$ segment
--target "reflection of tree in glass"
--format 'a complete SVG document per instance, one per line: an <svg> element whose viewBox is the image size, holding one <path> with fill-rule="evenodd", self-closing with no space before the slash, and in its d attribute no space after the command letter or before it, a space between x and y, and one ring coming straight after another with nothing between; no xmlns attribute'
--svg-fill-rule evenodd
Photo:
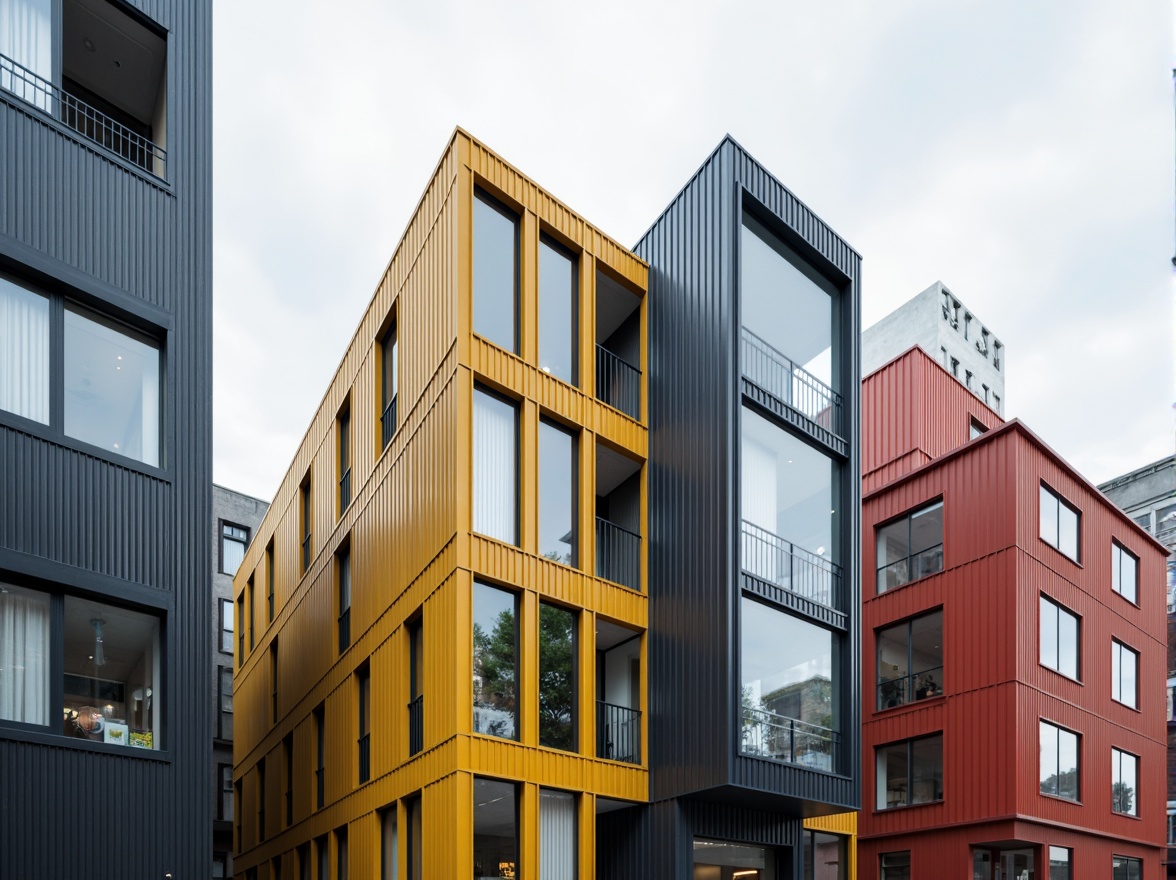
<svg viewBox="0 0 1176 880"><path fill-rule="evenodd" d="M550 747L568 750L574 748L574 732L572 723L574 696L573 664L574 660L574 614L548 604L541 604L539 620L539 735L540 743Z"/></svg>
<svg viewBox="0 0 1176 880"><path fill-rule="evenodd" d="M1045 778L1041 783L1040 789L1042 793L1054 795L1076 801L1078 797L1078 768L1072 768L1059 774L1053 774Z"/></svg>
<svg viewBox="0 0 1176 880"><path fill-rule="evenodd" d="M1123 782L1115 782L1112 786L1113 810L1122 813L1133 814L1134 788Z"/></svg>
<svg viewBox="0 0 1176 880"><path fill-rule="evenodd" d="M515 617L512 610L503 610L498 615L491 633L487 634L476 621L473 627L475 695L475 706L507 712L511 718L498 718L490 721L483 733L495 736L510 737L514 735L513 719L516 713L516 663Z"/></svg>

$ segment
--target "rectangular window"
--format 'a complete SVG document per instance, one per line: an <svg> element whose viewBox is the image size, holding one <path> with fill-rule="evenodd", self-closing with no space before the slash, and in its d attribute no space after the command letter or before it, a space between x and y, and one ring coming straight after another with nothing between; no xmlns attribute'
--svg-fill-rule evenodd
<svg viewBox="0 0 1176 880"><path fill-rule="evenodd" d="M973 440L980 436L988 431L988 428L975 418L971 418L969 425L969 440Z"/></svg>
<svg viewBox="0 0 1176 880"><path fill-rule="evenodd" d="M339 414L337 421L337 436L338 448L337 452L338 466L338 483L339 487L338 504L339 517L343 514L350 505L351 497L351 421L350 410L349 406Z"/></svg>
<svg viewBox="0 0 1176 880"><path fill-rule="evenodd" d="M837 636L824 629L744 596L741 601L742 753L829 771L837 771L839 738L837 716L840 697L839 684Z"/></svg>
<svg viewBox="0 0 1176 880"><path fill-rule="evenodd" d="M577 831L576 796L570 793L540 787L539 876L545 878L559 878L563 880L577 880Z"/></svg>
<svg viewBox="0 0 1176 880"><path fill-rule="evenodd" d="M381 450L386 447L395 433L397 426L398 370L398 348L396 323L394 319L380 343L381 361Z"/></svg>
<svg viewBox="0 0 1176 880"><path fill-rule="evenodd" d="M0 409L46 425L50 424L51 350L51 322L50 299L0 274ZM5 75L0 70L0 84ZM6 54L3 49L0 45L0 53Z"/></svg>
<svg viewBox="0 0 1176 880"><path fill-rule="evenodd" d="M1071 880L1071 849L1050 845L1048 849L1049 867L1049 875L1048 880Z"/></svg>
<svg viewBox="0 0 1176 880"><path fill-rule="evenodd" d="M910 851L882 854L880 858L881 880L910 880L911 876L910 869Z"/></svg>
<svg viewBox="0 0 1176 880"><path fill-rule="evenodd" d="M538 696L539 742L544 746L571 751L577 751L576 727L576 639L577 615L574 611L541 602L539 606L539 692Z"/></svg>
<svg viewBox="0 0 1176 880"><path fill-rule="evenodd" d="M1113 812L1134 816L1139 816L1137 792L1139 761L1137 756L1113 747L1111 753L1112 775L1112 808Z"/></svg>
<svg viewBox="0 0 1176 880"><path fill-rule="evenodd" d="M217 820L232 822L234 813L234 790L232 768L229 764L218 764L218 773L220 783L219 796L217 802Z"/></svg>
<svg viewBox="0 0 1176 880"><path fill-rule="evenodd" d="M572 567L577 566L578 485L577 440L575 435L547 419L541 419L539 429L539 467L538 492L539 554L545 557Z"/></svg>
<svg viewBox="0 0 1176 880"><path fill-rule="evenodd" d="M272 623L274 618L275 610L275 582L274 559L274 543L272 538L267 545L266 550L266 573L267 593L268 615L268 622Z"/></svg>
<svg viewBox="0 0 1176 880"><path fill-rule="evenodd" d="M1138 676L1138 653L1126 645L1116 640L1112 640L1112 699L1132 708L1136 708L1138 704L1137 684Z"/></svg>
<svg viewBox="0 0 1176 880"><path fill-rule="evenodd" d="M848 869L846 838L839 835L806 830L803 833L804 844L802 880L846 880Z"/></svg>
<svg viewBox="0 0 1176 880"><path fill-rule="evenodd" d="M218 738L227 741L233 739L233 672L231 667L218 667Z"/></svg>
<svg viewBox="0 0 1176 880"><path fill-rule="evenodd" d="M778 876L776 869L776 852L771 848L749 844L693 837L693 878L734 878L738 880L769 880Z"/></svg>
<svg viewBox="0 0 1176 880"><path fill-rule="evenodd" d="M300 487L300 525L302 570L304 574L308 570L311 560L312 523L311 492L311 478L308 472Z"/></svg>
<svg viewBox="0 0 1176 880"><path fill-rule="evenodd" d="M408 827L408 838L406 842L406 880L423 880L423 846L421 798L418 796L408 799L405 803L406 822Z"/></svg>
<svg viewBox="0 0 1176 880"><path fill-rule="evenodd" d="M51 595L0 582L0 719L43 726L50 723L52 645L51 640ZM84 656L77 656L74 662L84 660Z"/></svg>
<svg viewBox="0 0 1176 880"><path fill-rule="evenodd" d="M324 706L320 704L313 712L316 746L315 768L316 810L325 807L325 711Z"/></svg>
<svg viewBox="0 0 1176 880"><path fill-rule="evenodd" d="M254 578L252 575L248 578L246 591L247 595L249 648L251 652L255 647L255 589Z"/></svg>
<svg viewBox="0 0 1176 880"><path fill-rule="evenodd" d="M1044 794L1076 801L1080 798L1079 741L1078 734L1045 721L1039 721L1040 752L1040 792Z"/></svg>
<svg viewBox="0 0 1176 880"><path fill-rule="evenodd" d="M398 861L398 841L397 810L395 804L379 812L380 822L380 836L381 846L380 861L381 865L380 880L399 880Z"/></svg>
<svg viewBox="0 0 1176 880"><path fill-rule="evenodd" d="M249 541L249 532L246 528L222 521L221 526L220 565L221 573L231 576L236 573L244 557L245 551Z"/></svg>
<svg viewBox="0 0 1176 880"><path fill-rule="evenodd" d="M508 351L517 353L517 303L519 238L517 217L497 201L480 190L476 190L473 209L472 277L473 289L473 331L488 341Z"/></svg>
<svg viewBox="0 0 1176 880"><path fill-rule="evenodd" d="M370 667L364 666L357 673L358 735L358 757L359 783L366 783L370 778Z"/></svg>
<svg viewBox="0 0 1176 880"><path fill-rule="evenodd" d="M518 544L518 406L475 386L473 421L473 528L475 532L511 544Z"/></svg>
<svg viewBox="0 0 1176 880"><path fill-rule="evenodd" d="M878 810L943 801L943 735L938 734L876 748L876 806Z"/></svg>
<svg viewBox="0 0 1176 880"><path fill-rule="evenodd" d="M351 579L350 546L344 546L337 555L338 599L338 647L340 655L350 646Z"/></svg>
<svg viewBox="0 0 1176 880"><path fill-rule="evenodd" d="M409 756L417 754L423 749L423 677L424 673L423 632L423 615L419 614L408 622L409 650L409 689L410 701L408 706L409 724Z"/></svg>
<svg viewBox="0 0 1176 880"><path fill-rule="evenodd" d="M539 251L539 366L544 372L573 385L577 385L578 335L577 260L562 247L546 236L541 236Z"/></svg>
<svg viewBox="0 0 1176 880"><path fill-rule="evenodd" d="M877 706L879 710L900 706L913 701L938 696L943 693L943 612L937 611L878 631L876 640L878 680Z"/></svg>
<svg viewBox="0 0 1176 880"><path fill-rule="evenodd" d="M221 635L219 648L221 653L232 654L234 645L234 616L232 599L222 598L219 602Z"/></svg>
<svg viewBox="0 0 1176 880"><path fill-rule="evenodd" d="M287 827L293 825L294 783L294 741L293 732L285 736L283 740L283 751L285 762L285 790L284 794L285 806L285 823Z"/></svg>
<svg viewBox="0 0 1176 880"><path fill-rule="evenodd" d="M278 641L275 637L270 646L271 676L271 719L274 724L278 719Z"/></svg>
<svg viewBox="0 0 1176 880"><path fill-rule="evenodd" d="M330 880L330 865L328 836L324 834L316 839L315 843L318 866L318 876L317 880Z"/></svg>
<svg viewBox="0 0 1176 880"><path fill-rule="evenodd" d="M1040 538L1074 561L1080 561L1079 535L1080 516L1077 510L1042 483L1039 494Z"/></svg>
<svg viewBox="0 0 1176 880"><path fill-rule="evenodd" d="M246 609L246 594L244 590L237 600L237 615L238 625L237 629L238 637L238 666L243 665L245 658L245 633L246 629L245 625Z"/></svg>
<svg viewBox="0 0 1176 880"><path fill-rule="evenodd" d="M266 834L266 789L265 758L260 758L256 766L257 780L257 817L258 841L264 841Z"/></svg>
<svg viewBox="0 0 1176 880"><path fill-rule="evenodd" d="M1112 542L1112 590L1133 603L1137 603L1138 571L1138 561L1136 557L1116 542Z"/></svg>
<svg viewBox="0 0 1176 880"><path fill-rule="evenodd" d="M515 594L475 581L473 603L473 650L474 732L509 739L517 738L518 715L517 654L517 598Z"/></svg>
<svg viewBox="0 0 1176 880"><path fill-rule="evenodd" d="M335 831L336 859L336 876L335 880L347 880L348 874L348 838L347 827L343 826Z"/></svg>
<svg viewBox="0 0 1176 880"><path fill-rule="evenodd" d="M943 502L939 501L904 515L899 519L878 527L876 531L877 569L876 590L881 593L943 570L944 516Z"/></svg>
<svg viewBox="0 0 1176 880"><path fill-rule="evenodd" d="M519 877L518 862L517 786L510 783L475 776L473 797L474 803L474 825L473 829L474 871L476 877Z"/></svg>
<svg viewBox="0 0 1176 880"><path fill-rule="evenodd" d="M312 880L312 862L309 844L302 844L297 848L298 874L299 880Z"/></svg>
<svg viewBox="0 0 1176 880"><path fill-rule="evenodd" d="M1143 861L1139 859L1115 855L1113 858L1113 871L1112 880L1142 880L1143 874Z"/></svg>
<svg viewBox="0 0 1176 880"><path fill-rule="evenodd" d="M242 815L245 809L244 802L242 798L243 785L241 780L237 780L234 784L234 797L236 828L236 849L239 853L243 850Z"/></svg>
<svg viewBox="0 0 1176 880"><path fill-rule="evenodd" d="M1042 594L1039 601L1040 633L1039 643L1041 664L1075 680L1079 680L1080 632L1079 618L1071 612Z"/></svg>

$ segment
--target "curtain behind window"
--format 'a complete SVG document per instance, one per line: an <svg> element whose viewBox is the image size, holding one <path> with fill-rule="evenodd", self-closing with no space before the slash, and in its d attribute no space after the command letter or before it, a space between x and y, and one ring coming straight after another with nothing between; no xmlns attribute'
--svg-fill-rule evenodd
<svg viewBox="0 0 1176 880"><path fill-rule="evenodd" d="M479 533L512 544L517 544L517 439L516 410L514 406L476 388L474 395L473 442L473 530Z"/></svg>
<svg viewBox="0 0 1176 880"><path fill-rule="evenodd" d="M49 93L39 84L34 84L28 74L16 68L5 59L11 59L47 83L52 81L52 41L51 20L52 0L0 0L0 56L0 87L37 106L42 110L49 111Z"/></svg>
<svg viewBox="0 0 1176 880"><path fill-rule="evenodd" d="M0 719L42 725L49 725L49 668L50 600L48 595L0 583Z"/></svg>
<svg viewBox="0 0 1176 880"><path fill-rule="evenodd" d="M49 300L0 276L0 408L47 425L49 421ZM0 0L1 5L11 0Z"/></svg>
<svg viewBox="0 0 1176 880"><path fill-rule="evenodd" d="M576 824L575 797L570 793L540 789L540 865L539 876L546 880L576 880Z"/></svg>

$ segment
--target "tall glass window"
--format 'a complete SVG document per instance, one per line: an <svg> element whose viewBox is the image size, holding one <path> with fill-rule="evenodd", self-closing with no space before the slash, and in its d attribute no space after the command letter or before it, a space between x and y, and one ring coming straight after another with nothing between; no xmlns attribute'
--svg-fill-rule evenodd
<svg viewBox="0 0 1176 880"><path fill-rule="evenodd" d="M876 591L881 593L913 581L942 571L944 566L944 510L942 500L911 512L898 519L877 528L877 568Z"/></svg>
<svg viewBox="0 0 1176 880"><path fill-rule="evenodd" d="M1136 557L1117 543L1112 543L1112 557L1111 561L1112 575L1112 590L1135 604L1137 600L1138 574Z"/></svg>
<svg viewBox="0 0 1176 880"><path fill-rule="evenodd" d="M577 880L577 839L576 798L572 793L540 788L540 865L539 876L545 880Z"/></svg>
<svg viewBox="0 0 1176 880"><path fill-rule="evenodd" d="M518 544L517 406L479 388L475 388L473 422L473 530L479 533L511 544Z"/></svg>
<svg viewBox="0 0 1176 880"><path fill-rule="evenodd" d="M1112 880L1143 880L1143 861L1139 859L1115 855L1113 856L1112 875Z"/></svg>
<svg viewBox="0 0 1176 880"><path fill-rule="evenodd" d="M222 522L221 545L221 572L230 576L235 574L244 557L249 538L249 533L247 529L230 523Z"/></svg>
<svg viewBox="0 0 1176 880"><path fill-rule="evenodd" d="M539 252L539 366L544 372L571 384L577 384L577 261L561 247L546 237L541 237Z"/></svg>
<svg viewBox="0 0 1176 880"><path fill-rule="evenodd" d="M542 556L570 566L577 565L577 519L578 491L577 443L574 434L543 418L540 422L539 437L539 552Z"/></svg>
<svg viewBox="0 0 1176 880"><path fill-rule="evenodd" d="M474 874L475 880L519 876L518 867L517 789L513 783L474 777Z"/></svg>
<svg viewBox="0 0 1176 880"><path fill-rule="evenodd" d="M397 424L398 362L397 328L394 320L380 343L382 367L381 384L381 420L382 448L390 441L395 432Z"/></svg>
<svg viewBox="0 0 1176 880"><path fill-rule="evenodd" d="M836 769L839 738L837 712L838 653L834 634L745 596L741 602L742 752L831 771Z"/></svg>
<svg viewBox="0 0 1176 880"><path fill-rule="evenodd" d="M1112 640L1112 699L1133 708L1137 708L1138 653L1126 645L1116 640Z"/></svg>
<svg viewBox="0 0 1176 880"><path fill-rule="evenodd" d="M848 869L846 850L846 840L843 836L808 830L804 830L803 870L802 880L846 880Z"/></svg>
<svg viewBox="0 0 1176 880"><path fill-rule="evenodd" d="M1049 846L1049 880L1071 880L1071 852L1068 848L1053 846Z"/></svg>
<svg viewBox="0 0 1176 880"><path fill-rule="evenodd" d="M577 617L575 612L548 603L540 603L539 650L539 741L541 745L572 751L576 749L576 714L575 710L577 695L575 671Z"/></svg>
<svg viewBox="0 0 1176 880"><path fill-rule="evenodd" d="M1129 753L1112 747L1111 753L1112 775L1112 808L1114 812L1135 816L1139 815L1137 791L1139 758Z"/></svg>
<svg viewBox="0 0 1176 880"><path fill-rule="evenodd" d="M53 42L52 14L53 0L3 0L0 4L0 53L29 70L35 76L14 75L11 68L0 67L0 87L15 94L46 111L50 111L49 100L43 89L33 84L36 77L45 82L51 82L53 78L52 46Z"/></svg>
<svg viewBox="0 0 1176 880"><path fill-rule="evenodd" d="M111 323L97 321L67 307L64 320L64 361L65 433L69 436L151 465L160 465L160 353L158 347L118 329Z"/></svg>
<svg viewBox="0 0 1176 880"><path fill-rule="evenodd" d="M1040 625L1040 660L1041 664L1073 679L1079 679L1079 620L1077 616L1042 594L1039 605Z"/></svg>
<svg viewBox="0 0 1176 880"><path fill-rule="evenodd" d="M473 216L473 331L486 340L510 352L517 352L518 221L516 216L495 200L481 191L475 191Z"/></svg>
<svg viewBox="0 0 1176 880"><path fill-rule="evenodd" d="M473 650L474 732L509 739L517 738L518 714L517 658L518 654L517 599L513 593L481 583L475 583L473 599Z"/></svg>
<svg viewBox="0 0 1176 880"><path fill-rule="evenodd" d="M837 467L831 459L744 405L742 412L741 468L742 568L755 576L825 605L835 605L840 569L834 561L838 558Z"/></svg>
<svg viewBox="0 0 1176 880"><path fill-rule="evenodd" d="M1040 538L1073 560L1078 561L1080 551L1079 542L1080 517L1078 511L1043 484L1040 488L1039 498Z"/></svg>
<svg viewBox="0 0 1176 880"><path fill-rule="evenodd" d="M879 710L903 705L912 701L938 696L943 693L943 615L941 610L877 631L877 667L878 683L877 706Z"/></svg>
<svg viewBox="0 0 1176 880"><path fill-rule="evenodd" d="M397 811L394 805L380 812L381 838L381 867L380 880L399 880L398 859Z"/></svg>
<svg viewBox="0 0 1176 880"><path fill-rule="evenodd" d="M48 725L50 721L50 668L52 652L50 642L50 598L48 594L0 582L0 719L38 725Z"/></svg>
<svg viewBox="0 0 1176 880"><path fill-rule="evenodd" d="M910 880L911 876L910 851L882 854L880 858L880 874L881 880Z"/></svg>
<svg viewBox="0 0 1176 880"><path fill-rule="evenodd" d="M50 318L49 299L0 276L0 409L46 424L50 422ZM6 54L0 43L0 54ZM5 30L0 26L0 38ZM0 70L0 85L4 75Z"/></svg>
<svg viewBox="0 0 1176 880"><path fill-rule="evenodd" d="M423 880L423 828L421 802L421 797L409 798L405 803L405 809L408 829L408 837L406 848L406 880Z"/></svg>
<svg viewBox="0 0 1176 880"><path fill-rule="evenodd" d="M1042 720L1039 724L1040 752L1040 789L1041 793L1076 801L1080 795L1079 752L1079 739L1078 734Z"/></svg>
<svg viewBox="0 0 1176 880"><path fill-rule="evenodd" d="M943 735L937 734L876 748L876 806L879 810L934 802L943 800Z"/></svg>

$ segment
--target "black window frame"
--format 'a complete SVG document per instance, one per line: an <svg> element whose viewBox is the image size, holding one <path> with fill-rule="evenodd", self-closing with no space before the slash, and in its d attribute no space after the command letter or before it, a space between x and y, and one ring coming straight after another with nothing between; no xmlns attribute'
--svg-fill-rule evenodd
<svg viewBox="0 0 1176 880"><path fill-rule="evenodd" d="M1139 707L1139 683L1140 653L1125 642L1118 638L1112 636L1112 655L1119 649L1119 664L1120 670L1119 679L1116 683L1113 676L1115 656L1112 656L1112 689L1111 698L1120 705L1138 711ZM1134 664L1134 678L1135 686L1129 702L1121 698L1123 694L1122 675L1122 661L1124 654L1132 656ZM1117 690L1120 696L1115 696Z"/></svg>
<svg viewBox="0 0 1176 880"><path fill-rule="evenodd" d="M1111 747L1111 789L1112 801L1111 808L1113 813L1139 818L1140 814L1139 795L1140 767L1142 762L1140 756L1116 746ZM1132 804L1132 809L1121 809L1122 788L1117 794L1116 786L1122 786L1122 762L1124 758L1132 759L1135 763L1135 787L1131 790Z"/></svg>
<svg viewBox="0 0 1176 880"><path fill-rule="evenodd" d="M902 782L906 797L905 802L890 804L888 798L886 806L878 804L880 791L881 779L876 779L875 809L880 812L916 807L944 802L946 785L944 777L946 762L944 755L945 736L943 730L924 735L882 744L875 747L875 762L880 752L900 746L906 746L906 778ZM914 748L917 743L926 742L935 739L940 740L938 779L941 788L938 792L938 796L925 800L913 801L912 796L915 781L915 771ZM890 779L886 778L887 792L891 790Z"/></svg>
<svg viewBox="0 0 1176 880"><path fill-rule="evenodd" d="M521 345L521 303L522 299L521 278L523 270L522 235L522 217L521 212L511 207L501 199L491 193L479 183L475 183L473 197L474 202L480 201L488 207L512 222L514 230L513 258L514 266L512 305L513 322L512 327L512 345L508 348L479 333L476 327L476 271L473 264L473 258L477 229L476 206L472 206L470 219L471 265L471 303L471 331L489 344L518 356Z"/></svg>
<svg viewBox="0 0 1176 880"><path fill-rule="evenodd" d="M247 580L246 586L247 602L246 601L248 618L247 620L249 647L251 653L256 647L256 633L255 620L256 616L255 607L255 582L254 575L251 573Z"/></svg>
<svg viewBox="0 0 1176 880"><path fill-rule="evenodd" d="M234 651L235 630L234 604L232 598L220 597L218 601L220 616L220 635L219 652L232 656ZM228 638L228 648L225 647L226 634Z"/></svg>
<svg viewBox="0 0 1176 880"><path fill-rule="evenodd" d="M237 641L238 645L237 662L239 668L243 665L247 656L245 646L246 624L245 620L246 614L246 591L243 589L237 598Z"/></svg>
<svg viewBox="0 0 1176 880"><path fill-rule="evenodd" d="M231 666L224 666L218 665L217 682L218 697L217 722L217 739L227 742L233 740L232 731L226 736L225 715L233 715L233 670ZM226 695L228 697L227 710L225 699Z"/></svg>
<svg viewBox="0 0 1176 880"><path fill-rule="evenodd" d="M347 880L349 859L348 844L348 826L344 824L334 830L336 862L336 875L334 880Z"/></svg>
<svg viewBox="0 0 1176 880"><path fill-rule="evenodd" d="M1138 858L1112 854L1112 880L1143 880L1143 860Z"/></svg>
<svg viewBox="0 0 1176 880"><path fill-rule="evenodd" d="M522 467L523 461L522 440L522 403L518 400L500 393L484 383L475 381L473 385L473 395L471 399L471 422L472 444L478 443L475 428L477 407L476 400L479 394L511 408L513 415L513 432L514 442L513 457L514 469L513 502L514 512L511 527L513 536L511 540L483 533L474 528L474 533L495 541L517 547L521 546L522 534ZM470 496L471 514L476 505L478 478L477 470L471 464Z"/></svg>
<svg viewBox="0 0 1176 880"><path fill-rule="evenodd" d="M352 447L351 410L350 397L336 416L337 462L338 476L337 517L341 518L351 505L352 497L351 477L352 473Z"/></svg>
<svg viewBox="0 0 1176 880"><path fill-rule="evenodd" d="M218 787L216 803L216 817L217 821L232 822L234 817L235 806L233 798L235 792L232 768L232 763L217 763L217 769Z"/></svg>
<svg viewBox="0 0 1176 880"><path fill-rule="evenodd" d="M879 627L875 631L876 689L876 711L884 711L924 699L941 696L944 692L944 662L946 652L940 644L939 666L915 671L914 664L913 631L915 623L937 615L940 619L941 638L946 639L943 623L944 610L941 605L908 618ZM882 679L882 638L884 633L906 627L906 675L890 679ZM894 686L901 682L903 686L900 694ZM936 684L933 679L933 674L938 674L940 679Z"/></svg>
<svg viewBox="0 0 1176 880"><path fill-rule="evenodd" d="M342 543L335 555L335 585L337 616L337 647L339 656L345 653L352 643L350 620L354 582L352 571L350 539Z"/></svg>
<svg viewBox="0 0 1176 880"><path fill-rule="evenodd" d="M313 535L312 524L313 517L312 496L312 476L309 469L299 485L299 526L301 558L301 571L304 575L309 569L312 559L312 539Z"/></svg>
<svg viewBox="0 0 1176 880"><path fill-rule="evenodd" d="M1065 557L1078 564L1082 563L1083 554L1082 549L1082 511L1070 502L1059 492L1044 481L1040 481L1038 494L1039 506L1039 537L1042 542L1052 547ZM1057 536L1057 544L1051 542L1042 532L1042 526L1045 521L1046 511L1042 509L1041 502L1043 494L1048 494L1057 502L1057 512L1054 525ZM1062 548L1062 517L1061 513L1063 506L1075 515L1075 554L1072 556Z"/></svg>
<svg viewBox="0 0 1176 880"><path fill-rule="evenodd" d="M377 445L377 459L387 447L398 430L398 390L399 380L397 307L395 305L389 317L387 327L378 338L380 357L379 441ZM390 383L388 365L390 360L392 364Z"/></svg>
<svg viewBox="0 0 1176 880"><path fill-rule="evenodd" d="M542 312L545 298L539 268L544 247L569 260L572 266L571 283L571 319L570 336L567 342L571 343L571 376L566 379L555 377L574 387L580 387L580 296L581 252L565 244L557 238L548 229L541 229L536 256L536 290L538 347L536 353L542 364L543 338Z"/></svg>
<svg viewBox="0 0 1176 880"><path fill-rule="evenodd" d="M1038 774L1039 792L1042 796L1055 798L1072 803L1082 803L1082 754L1083 750L1082 737L1080 733L1046 718L1039 718L1039 770ZM1076 745L1075 794L1073 798L1061 793L1060 735L1064 733L1074 737ZM1042 766L1041 743L1042 729L1043 725L1054 729L1057 743L1055 750L1059 756L1059 763L1054 769L1053 777L1056 781L1056 791L1045 791L1041 777Z"/></svg>
<svg viewBox="0 0 1176 880"><path fill-rule="evenodd" d="M1073 681L1082 682L1082 646L1083 622L1081 617L1057 600L1044 593L1039 593L1039 665ZM1044 603L1052 606L1057 621L1055 639L1057 646L1056 666L1047 663L1043 653L1040 632L1047 622L1041 616ZM1063 613L1074 620L1076 631L1074 665L1076 675L1072 676L1062 669L1061 618Z"/></svg>
<svg viewBox="0 0 1176 880"><path fill-rule="evenodd" d="M423 609L419 609L406 623L409 651L408 680L410 701L408 705L409 756L411 757L423 751L424 744L423 713L424 654Z"/></svg>
<svg viewBox="0 0 1176 880"><path fill-rule="evenodd" d="M325 805L326 738L325 721L325 705L320 703L312 712L315 730L315 767L314 771L315 783L315 810L322 810Z"/></svg>
<svg viewBox="0 0 1176 880"><path fill-rule="evenodd" d="M371 780L371 771L370 724L371 720L371 672L369 663L365 663L356 670L357 702L357 728L358 780L361 785Z"/></svg>
<svg viewBox="0 0 1176 880"><path fill-rule="evenodd" d="M1112 540L1112 557L1111 561L1112 573L1111 590L1133 605L1139 608L1139 557L1126 548L1123 544L1116 540ZM1131 580L1131 593L1129 597L1123 590L1123 557L1129 558L1133 564L1133 576Z"/></svg>
<svg viewBox="0 0 1176 880"><path fill-rule="evenodd" d="M266 565L266 578L268 613L268 622L272 624L275 613L275 582L274 559L274 541L272 537L267 544L265 553Z"/></svg>
<svg viewBox="0 0 1176 880"><path fill-rule="evenodd" d="M226 540L241 544L242 556L248 547L251 537L251 530L246 526L220 518L219 522L218 561L218 573L233 577L237 572L225 572L224 561L225 555L224 551ZM243 539L228 533L233 530L244 532Z"/></svg>
<svg viewBox="0 0 1176 880"><path fill-rule="evenodd" d="M938 496L885 521L877 524L874 529L875 565L875 593L878 595L908 586L913 583L943 572L946 568L945 552L946 544L946 508L944 496ZM907 554L905 559L898 559L880 566L877 565L878 549L884 530L904 521L906 522L906 538ZM932 512L937 508L942 509L942 524L939 543L928 546L915 551L912 539L912 532L914 517ZM914 560L939 547L939 568L912 576ZM883 572L900 562L906 563L907 578L891 587L883 587L884 581Z"/></svg>

